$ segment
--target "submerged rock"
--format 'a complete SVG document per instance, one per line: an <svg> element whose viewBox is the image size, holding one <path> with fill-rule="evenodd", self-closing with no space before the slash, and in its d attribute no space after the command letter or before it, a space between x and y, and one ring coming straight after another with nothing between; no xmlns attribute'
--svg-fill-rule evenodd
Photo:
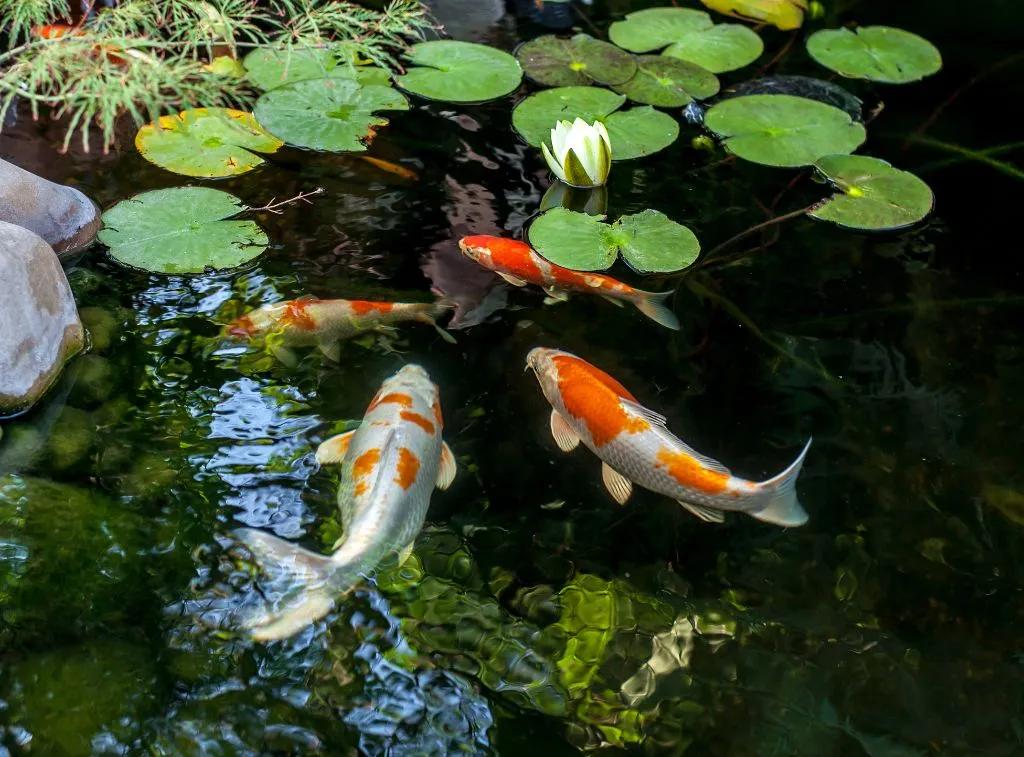
<svg viewBox="0 0 1024 757"><path fill-rule="evenodd" d="M69 284L57 258L48 244L32 231L13 224L0 221L0 279L4 284L4 296L0 301L0 416L16 412L32 405L50 386L67 360L83 348L84 332Z"/></svg>
<svg viewBox="0 0 1024 757"><path fill-rule="evenodd" d="M51 182L6 161L0 159L0 221L17 225L33 231L49 244L60 258L71 256L92 244L101 224L99 207L83 193L71 187Z"/></svg>

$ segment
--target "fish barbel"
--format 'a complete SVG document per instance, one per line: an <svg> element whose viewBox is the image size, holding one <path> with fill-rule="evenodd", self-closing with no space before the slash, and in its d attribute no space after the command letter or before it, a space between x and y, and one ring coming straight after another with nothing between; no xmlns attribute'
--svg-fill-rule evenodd
<svg viewBox="0 0 1024 757"><path fill-rule="evenodd" d="M550 420L552 434L561 451L570 452L582 442L602 460L602 481L615 500L623 505L630 497L634 483L675 500L694 515L708 522L723 522L723 511L739 511L763 521L786 527L803 525L809 517L796 498L795 484L811 442L785 471L763 482L753 482L735 476L719 462L697 452L667 430L665 418L639 404L635 397L611 376L576 356L556 349L534 348L527 356L527 366L533 369L545 396L553 408Z"/></svg>
<svg viewBox="0 0 1024 757"><path fill-rule="evenodd" d="M285 639L328 613L335 602L390 553L397 553L403 562L422 527L433 488L447 489L456 475L456 461L441 437L443 423L437 388L423 368L409 364L383 382L358 428L327 440L316 450L318 462L342 464L338 502L345 533L330 556L319 555L257 529L240 529L236 533L264 569L285 574L290 588L284 596L243 623L256 640Z"/></svg>

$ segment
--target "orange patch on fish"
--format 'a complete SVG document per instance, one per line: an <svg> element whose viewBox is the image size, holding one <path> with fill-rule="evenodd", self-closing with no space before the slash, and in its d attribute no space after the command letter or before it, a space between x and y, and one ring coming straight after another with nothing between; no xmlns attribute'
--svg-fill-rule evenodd
<svg viewBox="0 0 1024 757"><path fill-rule="evenodd" d="M302 330L309 331L315 330L318 326L317 321L307 309L316 301L308 301L299 300L287 302L284 312L280 319L285 324Z"/></svg>
<svg viewBox="0 0 1024 757"><path fill-rule="evenodd" d="M380 449L370 449L360 455L353 463L353 474L356 478L360 478L369 475L380 460Z"/></svg>
<svg viewBox="0 0 1024 757"><path fill-rule="evenodd" d="M55 39L66 36L84 36L84 32L79 27L57 24L34 26L31 31L37 36L43 39Z"/></svg>
<svg viewBox="0 0 1024 757"><path fill-rule="evenodd" d="M559 355L552 358L557 368L558 385L564 407L568 413L585 424L595 445L599 447L608 443L622 433L641 433L650 429L650 424L643 419L631 415L624 409L620 400L625 399L636 402L635 398L615 379L586 362L570 356Z"/></svg>
<svg viewBox="0 0 1024 757"><path fill-rule="evenodd" d="M529 282L538 283L543 283L543 274L532 249L528 244L516 240L500 237L483 235L475 237L466 238L463 242L471 247L483 247L489 251L491 262L495 269L514 275Z"/></svg>
<svg viewBox="0 0 1024 757"><path fill-rule="evenodd" d="M433 414L436 420L439 427L443 427L443 420L441 408L439 400L435 398L432 407Z"/></svg>
<svg viewBox="0 0 1024 757"><path fill-rule="evenodd" d="M683 452L674 451L663 447L658 451L656 467L664 467L672 478L682 485L709 494L720 494L728 489L729 474L706 469L690 455Z"/></svg>
<svg viewBox="0 0 1024 757"><path fill-rule="evenodd" d="M402 393L396 393L392 392L379 397L373 401L368 409L368 412L380 405L390 403L397 404L404 408L408 409L413 406L413 400L409 395Z"/></svg>
<svg viewBox="0 0 1024 757"><path fill-rule="evenodd" d="M425 417L417 413L407 410L402 410L400 414L400 418L415 424L424 430L428 435L433 435L435 429L433 424Z"/></svg>
<svg viewBox="0 0 1024 757"><path fill-rule="evenodd" d="M365 494L369 489L368 483L364 480L360 480L356 485L354 489L354 494L357 496L361 496Z"/></svg>
<svg viewBox="0 0 1024 757"><path fill-rule="evenodd" d="M355 300L350 302L350 306L355 315L359 316L363 316L373 312L384 313L388 313L392 311L394 307L394 303L384 302L361 301Z"/></svg>
<svg viewBox="0 0 1024 757"><path fill-rule="evenodd" d="M399 447L399 458L397 468L397 474L395 481L404 489L409 489L416 480L420 466L420 461L412 451L405 447Z"/></svg>
<svg viewBox="0 0 1024 757"><path fill-rule="evenodd" d="M257 333L258 329L250 317L247 315L241 317L230 324L226 330L226 335L243 338L249 337Z"/></svg>

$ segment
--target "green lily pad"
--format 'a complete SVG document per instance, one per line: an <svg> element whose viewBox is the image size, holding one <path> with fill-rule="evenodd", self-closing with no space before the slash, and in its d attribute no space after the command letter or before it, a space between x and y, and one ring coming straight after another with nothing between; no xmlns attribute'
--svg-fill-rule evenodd
<svg viewBox="0 0 1024 757"><path fill-rule="evenodd" d="M607 85L618 85L629 81L637 71L637 64L632 55L609 43L581 34L568 39L552 35L544 35L521 45L516 52L516 57L526 75L536 83L546 86L585 86L595 82Z"/></svg>
<svg viewBox="0 0 1024 757"><path fill-rule="evenodd" d="M611 42L635 53L647 53L665 48L663 54L694 63L715 74L742 68L755 60L763 53L763 42L757 34L747 27L737 24L715 24L706 12L683 8L652 8L628 14L624 20L612 24L609 30Z"/></svg>
<svg viewBox="0 0 1024 757"><path fill-rule="evenodd" d="M459 103L483 102L507 95L519 86L523 73L517 60L507 53L485 45L463 41L438 40L419 43L413 46L409 57L414 66L395 81L404 90L428 99Z"/></svg>
<svg viewBox="0 0 1024 757"><path fill-rule="evenodd" d="M540 216L529 227L529 242L541 255L558 265L575 270L590 271L607 269L616 260L617 248L607 243L606 236L610 226L602 223L603 215L598 216L575 212L558 206Z"/></svg>
<svg viewBox="0 0 1024 757"><path fill-rule="evenodd" d="M303 81L276 88L262 95L256 103L254 111L257 119L266 129L289 144L316 150L357 152L366 150L366 143L374 136L376 128L387 124L389 120L374 113L378 110L408 110L408 102L402 94L390 87L375 85L361 85L354 81L343 79L318 79Z"/></svg>
<svg viewBox="0 0 1024 757"><path fill-rule="evenodd" d="M718 94L720 87L719 80L714 74L693 63L662 55L647 55L636 57L638 68L636 75L629 81L613 88L633 101L661 107L682 107L695 100L701 100Z"/></svg>
<svg viewBox="0 0 1024 757"><path fill-rule="evenodd" d="M640 272L674 272L688 267L697 259L700 249L699 242L693 232L659 212L650 209L621 218L613 224L602 223L603 216L588 215L563 208L555 208L543 214L532 223L529 229L529 243L543 256L555 264L576 270L591 271L609 268L619 254L631 267Z"/></svg>
<svg viewBox="0 0 1024 757"><path fill-rule="evenodd" d="M374 66L356 66L340 60L336 52L325 48L295 48L258 48L247 55L243 60L249 81L256 87L264 91L300 81L313 79L332 78L354 80L361 84L389 85L391 74L386 69Z"/></svg>
<svg viewBox="0 0 1024 757"><path fill-rule="evenodd" d="M929 214L934 204L934 196L928 185L914 174L894 168L883 160L866 156L844 155L828 155L815 162L815 166L839 192L809 214L813 217L832 222L844 227L869 230L899 229L916 223Z"/></svg>
<svg viewBox="0 0 1024 757"><path fill-rule="evenodd" d="M225 220L247 209L237 197L225 192L203 187L177 187L146 192L119 203L102 215L104 227L98 234L98 239L110 248L110 256L124 265L149 271L174 274L203 272L209 269L234 268L260 255L268 245L268 238L255 222L248 220Z"/></svg>
<svg viewBox="0 0 1024 757"><path fill-rule="evenodd" d="M926 39L901 29L883 26L859 27L856 31L844 28L818 31L809 37L806 44L808 52L818 63L846 77L866 79L879 82L898 84L916 81L933 74L941 69L942 61L939 51Z"/></svg>
<svg viewBox="0 0 1024 757"><path fill-rule="evenodd" d="M864 142L866 135L864 127L853 121L848 113L829 105L805 98L788 95L748 95L720 102L706 112L704 122L706 127L721 138L726 149L740 158L764 165L790 167L809 165L825 155L850 153Z"/></svg>
<svg viewBox="0 0 1024 757"><path fill-rule="evenodd" d="M615 112L627 101L625 96L595 87L562 87L538 92L521 101L512 112L513 127L532 145L537 147L550 139L550 131L559 120L573 120L578 117L590 123L596 120L602 121L608 130L611 143L613 160L626 160L652 154L673 143L679 134L678 122L668 115L647 107Z"/></svg>
<svg viewBox="0 0 1024 757"><path fill-rule="evenodd" d="M250 113L224 108L199 108L184 111L177 115L161 116L156 124L145 124L137 133L135 143L138 150L149 161L168 170L188 176L208 178L232 176L244 173L265 162L254 152L273 153L284 143L261 128Z"/></svg>

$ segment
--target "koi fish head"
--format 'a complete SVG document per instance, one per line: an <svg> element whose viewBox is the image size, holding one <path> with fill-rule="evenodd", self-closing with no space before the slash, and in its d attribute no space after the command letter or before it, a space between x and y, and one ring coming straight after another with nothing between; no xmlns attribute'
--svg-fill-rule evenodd
<svg viewBox="0 0 1024 757"><path fill-rule="evenodd" d="M536 347L528 353L526 363L527 369L532 369L545 395L550 398L558 395L558 371L554 358L561 355L566 356L570 354L555 349Z"/></svg>
<svg viewBox="0 0 1024 757"><path fill-rule="evenodd" d="M367 412L382 404L394 404L403 411L424 413L429 409L435 416L439 414L438 389L424 368L415 364L408 364L394 374L385 379Z"/></svg>
<svg viewBox="0 0 1024 757"><path fill-rule="evenodd" d="M459 242L460 249L465 256L489 268L491 253L490 246L497 237L486 235L475 235L462 238Z"/></svg>
<svg viewBox="0 0 1024 757"><path fill-rule="evenodd" d="M225 336L241 339L250 339L269 332L279 323L280 308L275 305L258 308L244 315L227 325L224 330Z"/></svg>

